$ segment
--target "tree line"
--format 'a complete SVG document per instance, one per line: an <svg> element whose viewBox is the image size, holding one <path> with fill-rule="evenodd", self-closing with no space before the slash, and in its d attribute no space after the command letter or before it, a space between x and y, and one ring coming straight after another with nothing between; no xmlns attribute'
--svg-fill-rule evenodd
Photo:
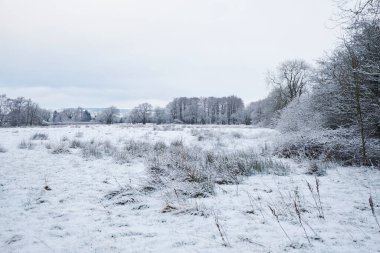
<svg viewBox="0 0 380 253"><path fill-rule="evenodd" d="M246 115L248 115L242 99L236 96L230 96L226 97L183 97L175 98L165 107L158 107L154 108L150 103L144 103L139 105L132 109L128 115L124 118L120 120L124 122L147 124L145 123L155 123L159 124L166 123L191 124L222 124L226 125L235 124L251 124L251 119Z"/></svg>
<svg viewBox="0 0 380 253"><path fill-rule="evenodd" d="M248 116L242 99L236 96L220 97L222 98L212 97L184 97L174 98L166 107L154 107L148 103L143 103L135 107L125 115L121 115L119 109L114 106L106 108L99 113L91 113L87 110L81 107L75 108L68 108L58 111L56 110L52 112L41 108L37 104L30 100L22 97L14 99L7 98L7 95L0 95L0 126L27 126L49 124L89 122L97 122L106 124L123 123L142 123L140 124L153 123L159 124L168 123L191 124L249 124L253 121Z"/></svg>

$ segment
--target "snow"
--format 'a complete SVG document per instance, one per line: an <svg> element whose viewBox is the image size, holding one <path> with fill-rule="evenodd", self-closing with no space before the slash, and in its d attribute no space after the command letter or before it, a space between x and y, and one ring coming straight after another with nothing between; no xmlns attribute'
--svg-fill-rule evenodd
<svg viewBox="0 0 380 253"><path fill-rule="evenodd" d="M380 171L368 168L330 166L326 176L320 177L320 196L325 219L319 218L312 196L307 186L307 181L315 188L315 176L305 174L308 162L282 161L290 165L291 172L288 176L264 175L251 176L238 185L217 185L215 196L207 198L185 199L176 197L174 189L162 189L149 193L139 190L147 184L149 178L145 162L138 158L127 164L119 164L109 157L85 159L78 150L71 150L71 154L53 154L44 146L48 143L59 143L64 136L70 139L91 140L108 140L117 147L124 140L134 139L148 142L181 140L187 145L196 145L206 149L257 149L272 144L282 136L278 132L268 129L259 129L243 126L191 126L169 125L160 126L101 125L36 128L0 128L0 145L8 151L0 154L0 252L284 252L380 252L380 231L371 212L368 200L370 194L374 200L376 215L380 217ZM308 235L311 241L310 245L293 209L295 190L299 195L299 201L304 210L301 214ZM50 139L31 141L37 145L31 150L17 148L22 139L28 141L34 133L46 133ZM216 217L230 246L225 247L215 222ZM279 222L291 239L287 238L268 206L275 209L279 215ZM167 205L175 209L163 212ZM198 135L204 135L205 140L199 140ZM75 137L79 131L84 137ZM44 189L47 184L51 190Z"/></svg>

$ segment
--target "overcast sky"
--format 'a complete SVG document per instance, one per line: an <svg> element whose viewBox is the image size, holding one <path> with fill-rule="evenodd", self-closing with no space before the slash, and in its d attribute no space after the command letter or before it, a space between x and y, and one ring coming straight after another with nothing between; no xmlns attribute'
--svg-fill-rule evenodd
<svg viewBox="0 0 380 253"><path fill-rule="evenodd" d="M265 83L265 73L285 59L302 58L312 63L335 45L337 34L330 19L334 11L334 2L330 0L122 0L0 0L0 94L5 93L10 97L22 96L30 98L47 108L77 107L102 107L113 105L123 108L130 108L141 102L149 101L154 105L164 105L174 97L183 96L225 96L234 94L243 98L246 103L263 98L268 94L269 89Z"/></svg>

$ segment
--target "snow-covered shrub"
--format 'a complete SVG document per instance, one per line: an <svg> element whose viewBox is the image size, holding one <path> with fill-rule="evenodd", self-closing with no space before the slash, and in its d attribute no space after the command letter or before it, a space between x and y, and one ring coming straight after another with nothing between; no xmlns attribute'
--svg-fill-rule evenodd
<svg viewBox="0 0 380 253"><path fill-rule="evenodd" d="M116 151L113 155L114 159L116 163L121 164L129 163L132 159L133 158L129 153L122 150L120 151Z"/></svg>
<svg viewBox="0 0 380 253"><path fill-rule="evenodd" d="M135 157L144 157L149 151L152 148L150 144L146 142L138 142L133 140L129 140L127 141L126 141L122 149L123 152L126 152Z"/></svg>
<svg viewBox="0 0 380 253"><path fill-rule="evenodd" d="M57 144L52 146L51 153L54 154L69 154L70 152L69 147L68 149L68 144L64 142L60 142Z"/></svg>
<svg viewBox="0 0 380 253"><path fill-rule="evenodd" d="M46 140L48 139L48 135L44 133L36 133L32 135L30 139L33 140Z"/></svg>
<svg viewBox="0 0 380 253"><path fill-rule="evenodd" d="M180 195L188 197L205 197L214 194L214 184L212 180L208 175L209 171L202 167L202 152L196 148L189 148L179 145L171 145L165 150L153 150L149 157L147 157L149 165L149 170L152 178L152 182L156 187L154 188L167 187L174 187Z"/></svg>
<svg viewBox="0 0 380 253"><path fill-rule="evenodd" d="M310 162L308 167L307 170L306 174L318 176L324 176L327 174L327 170L329 167L329 166L326 162L314 160Z"/></svg>
<svg viewBox="0 0 380 253"><path fill-rule="evenodd" d="M159 152L163 152L168 148L166 144L164 142L160 141L156 142L153 146L153 150Z"/></svg>
<svg viewBox="0 0 380 253"><path fill-rule="evenodd" d="M103 149L103 152L108 155L113 155L116 151L116 146L115 148L109 140L105 140L107 141L102 142L101 145Z"/></svg>
<svg viewBox="0 0 380 253"><path fill-rule="evenodd" d="M100 158L101 158L103 154L102 152L102 148L100 143L94 141L90 141L90 142L83 143L82 147L81 145L82 155L87 158L91 157Z"/></svg>
<svg viewBox="0 0 380 253"><path fill-rule="evenodd" d="M261 163L261 167L264 168L263 172L266 173L282 176L288 175L290 170L289 166L285 163L272 157L263 157L259 160Z"/></svg>
<svg viewBox="0 0 380 253"><path fill-rule="evenodd" d="M82 153L83 156L87 158L93 157L96 158L100 158L104 155L111 156L113 156L118 152L116 147L112 145L112 143L108 140L102 142L98 142L94 140L92 140L88 142L81 142L80 146Z"/></svg>
<svg viewBox="0 0 380 253"><path fill-rule="evenodd" d="M82 147L82 142L78 140L75 139L70 142L70 146L69 147L73 149L77 149Z"/></svg>
<svg viewBox="0 0 380 253"><path fill-rule="evenodd" d="M306 94L299 98L295 99L286 107L282 110L281 115L277 123L277 129L283 132L312 131L310 130L321 129L322 117L318 111L314 110L310 97Z"/></svg>
<svg viewBox="0 0 380 253"><path fill-rule="evenodd" d="M238 151L240 152L227 153L221 152L212 154L208 152L206 160L208 165L212 170L217 172L217 177L216 181L220 183L228 183L233 184L240 183L243 177L245 177L260 173L273 173L279 175L283 175L287 174L289 170L288 166L279 161L273 159L269 157L265 157L261 156L254 152L248 151Z"/></svg>
<svg viewBox="0 0 380 253"><path fill-rule="evenodd" d="M181 139L175 139L177 140L173 140L170 144L170 146L175 147L183 147L184 143L183 145L183 140Z"/></svg>
<svg viewBox="0 0 380 253"><path fill-rule="evenodd" d="M316 98L304 95L297 99L293 100L282 112L277 127L280 131L284 133L284 140L280 144L277 150L279 154L285 157L304 157L312 159L318 159L341 162L345 165L360 165L362 162L362 145L357 127L345 127L334 129L330 129L326 128L326 117L321 109L316 109ZM371 138L367 137L366 142L367 159L375 166L379 166L380 162L380 147L379 140L375 138ZM341 116L336 116L336 119L328 119L328 122L339 121Z"/></svg>
<svg viewBox="0 0 380 253"><path fill-rule="evenodd" d="M285 134L276 147L275 153L285 158L294 157L322 160L323 161L333 161L341 163L344 165L361 165L361 146L359 136L354 134L355 129L342 129L330 130L324 129L323 131L301 132ZM367 158L371 161L374 166L380 166L380 141L370 138L366 140L367 148Z"/></svg>
<svg viewBox="0 0 380 253"><path fill-rule="evenodd" d="M31 150L34 149L35 145L35 144L29 141L28 142L24 140L22 140L18 146L19 149L27 149Z"/></svg>

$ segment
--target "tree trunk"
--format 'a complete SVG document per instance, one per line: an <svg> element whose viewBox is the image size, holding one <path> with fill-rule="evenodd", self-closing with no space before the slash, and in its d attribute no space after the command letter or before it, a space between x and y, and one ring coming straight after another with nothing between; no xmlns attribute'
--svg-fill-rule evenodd
<svg viewBox="0 0 380 253"><path fill-rule="evenodd" d="M355 55L351 53L353 72L354 81L355 89L355 94L356 112L359 129L360 133L361 143L362 163L364 165L370 165L370 164L367 158L366 143L365 133L361 103L360 97L361 93L360 88L360 82L357 71L358 65L359 65Z"/></svg>

